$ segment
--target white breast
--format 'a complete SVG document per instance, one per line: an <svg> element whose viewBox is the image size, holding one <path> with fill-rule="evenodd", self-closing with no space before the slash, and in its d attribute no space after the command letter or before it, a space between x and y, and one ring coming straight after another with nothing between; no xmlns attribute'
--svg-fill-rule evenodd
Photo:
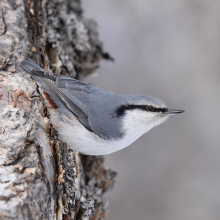
<svg viewBox="0 0 220 220"><path fill-rule="evenodd" d="M132 113L134 114L126 114L124 118L123 118L126 123L124 123L123 131L126 133L122 139L118 140L105 140L96 135L85 128L71 112L67 112L60 117L55 111L58 111L54 109L49 109L50 117L52 123L59 133L64 142L71 146L72 149L86 155L102 155L109 154L122 149L126 147L132 143L142 135L147 132L156 125L165 120L159 120L155 123L143 123L144 119L142 113L141 116L139 110L133 110ZM144 115L144 116L146 120L146 115Z"/></svg>

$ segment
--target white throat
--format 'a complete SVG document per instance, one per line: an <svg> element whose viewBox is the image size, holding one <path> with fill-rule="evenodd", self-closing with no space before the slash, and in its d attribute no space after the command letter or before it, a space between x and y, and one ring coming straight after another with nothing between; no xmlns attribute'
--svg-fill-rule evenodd
<svg viewBox="0 0 220 220"><path fill-rule="evenodd" d="M140 137L142 135L147 132L154 127L164 122L168 117L169 116L165 116L161 113L147 112L139 109L135 109L131 111L127 111L124 117L123 118L123 133L125 133L129 143L130 144Z"/></svg>

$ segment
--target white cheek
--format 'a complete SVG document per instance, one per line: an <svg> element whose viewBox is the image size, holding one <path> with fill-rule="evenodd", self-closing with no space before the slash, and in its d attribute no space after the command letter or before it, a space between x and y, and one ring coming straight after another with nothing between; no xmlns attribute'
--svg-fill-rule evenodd
<svg viewBox="0 0 220 220"><path fill-rule="evenodd" d="M143 110L136 109L129 112L128 111L124 117L124 122L123 131L128 132L126 133L131 133L135 131L138 132L140 132L140 136L141 135L149 131L149 130L165 121L168 117L166 116L161 116L156 113L143 111Z"/></svg>
<svg viewBox="0 0 220 220"><path fill-rule="evenodd" d="M148 113L141 110L133 110L131 111L127 111L123 119L124 123L123 122L124 126L123 127L124 131L132 130L136 130L136 129L140 128L149 124L153 116L153 115Z"/></svg>

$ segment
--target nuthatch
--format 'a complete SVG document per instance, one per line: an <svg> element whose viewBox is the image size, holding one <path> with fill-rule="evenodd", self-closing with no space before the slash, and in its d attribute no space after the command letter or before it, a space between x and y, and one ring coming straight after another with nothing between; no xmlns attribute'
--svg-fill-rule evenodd
<svg viewBox="0 0 220 220"><path fill-rule="evenodd" d="M50 119L53 125L56 129L63 140L70 145L72 149L83 154L92 155L100 155L109 154L124 148L131 144L142 135L163 122L171 115L182 113L182 110L174 110L168 109L162 101L153 97L142 95L117 95L111 92L62 75L56 75L46 71L29 58L25 58L20 64L20 67L36 79L37 82L42 89L42 93L50 115Z"/></svg>

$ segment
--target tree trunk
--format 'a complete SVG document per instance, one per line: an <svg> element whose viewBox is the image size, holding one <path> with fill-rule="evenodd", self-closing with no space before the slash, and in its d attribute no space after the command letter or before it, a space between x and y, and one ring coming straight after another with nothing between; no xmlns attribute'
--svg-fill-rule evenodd
<svg viewBox="0 0 220 220"><path fill-rule="evenodd" d="M72 219L76 220L87 219L97 220L105 217L107 207L108 191L112 188L116 173L110 170L106 170L103 164L104 160L102 156L97 157L80 155L72 150L60 139L50 123L48 112L34 80L19 68L18 63L25 57L30 57L46 69L58 74L80 78L96 71L99 62L102 58L111 59L108 53L104 53L102 45L98 38L97 25L94 20L84 20L80 0L1 0L0 5L0 219L25 219L29 220L46 219Z"/></svg>

